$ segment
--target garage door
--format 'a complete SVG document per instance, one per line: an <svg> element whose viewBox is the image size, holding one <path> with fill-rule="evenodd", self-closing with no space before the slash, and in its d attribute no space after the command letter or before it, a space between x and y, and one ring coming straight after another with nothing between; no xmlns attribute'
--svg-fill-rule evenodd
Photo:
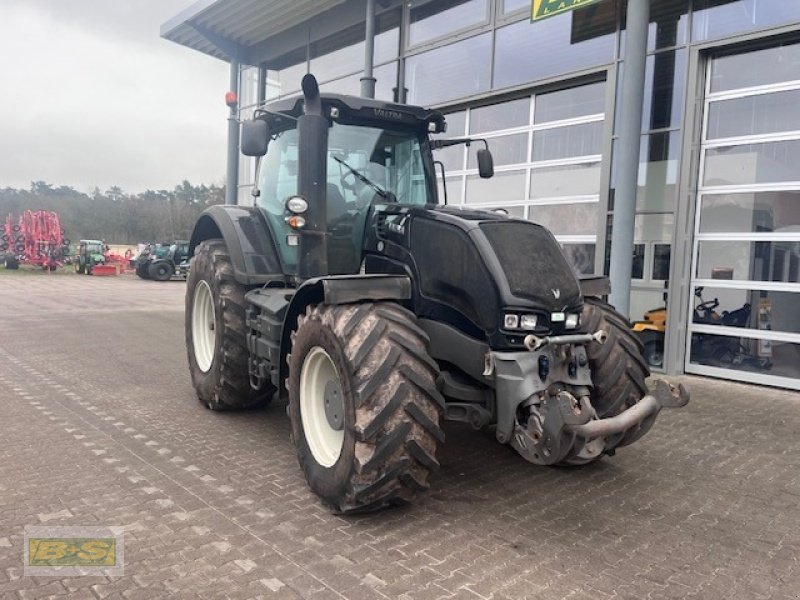
<svg viewBox="0 0 800 600"><path fill-rule="evenodd" d="M746 52L712 56L708 64L694 244L691 317L687 342L687 372L800 389L800 42Z"/></svg>
<svg viewBox="0 0 800 600"><path fill-rule="evenodd" d="M480 179L477 171L476 152L483 144L476 144L468 149L458 145L437 151L434 157L445 164L448 204L487 209L502 209L514 216L530 219L547 227L553 232L578 272L593 273L598 225L605 105L605 82L601 81L472 108L447 114L448 130L445 137L474 137L487 139L495 161L495 176L490 179Z"/></svg>

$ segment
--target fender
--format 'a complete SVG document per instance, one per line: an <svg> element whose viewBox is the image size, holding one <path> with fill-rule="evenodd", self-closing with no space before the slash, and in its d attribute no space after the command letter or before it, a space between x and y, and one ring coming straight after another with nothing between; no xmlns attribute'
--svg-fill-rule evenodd
<svg viewBox="0 0 800 600"><path fill-rule="evenodd" d="M280 262L275 244L266 221L258 208L232 205L216 205L207 209L200 215L192 233L189 247L188 256L193 256L196 246L205 240L219 238L224 239L230 255L236 281L245 285L261 285L271 281L284 279Z"/></svg>
<svg viewBox="0 0 800 600"><path fill-rule="evenodd" d="M282 395L286 391L282 383L288 375L287 355L291 346L290 334L297 328L298 317L312 304L340 305L371 301L391 300L408 303L411 298L411 280L406 276L375 274L325 276L307 280L297 289L266 287L252 290L246 294L246 301L259 308L259 316L251 319L251 328L258 332L254 339L248 339L248 349L260 359L268 361L273 368L269 369L272 382ZM250 375L262 380L267 370L263 369ZM247 338L253 338L252 332Z"/></svg>

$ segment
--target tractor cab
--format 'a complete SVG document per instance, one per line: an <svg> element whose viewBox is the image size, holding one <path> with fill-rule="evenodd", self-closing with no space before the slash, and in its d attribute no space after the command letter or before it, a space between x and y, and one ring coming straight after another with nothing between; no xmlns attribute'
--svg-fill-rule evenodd
<svg viewBox="0 0 800 600"><path fill-rule="evenodd" d="M315 130L325 145L311 156L301 157L299 120L304 113L303 99L278 101L256 114L256 121L243 125L243 151L248 154L261 156L255 190L256 204L263 210L279 249L284 272L297 274L300 252L300 235L311 227L324 231L328 235L327 261L329 274L357 273L361 264L366 222L371 208L381 205L394 204L417 206L436 204L438 200L429 134L444 132L445 120L440 112L402 105L391 105L366 99L335 95L319 96L319 115L325 122ZM324 183L311 190L314 195L324 196L325 223L312 222L307 213L311 199L301 189L300 161L325 174Z"/></svg>

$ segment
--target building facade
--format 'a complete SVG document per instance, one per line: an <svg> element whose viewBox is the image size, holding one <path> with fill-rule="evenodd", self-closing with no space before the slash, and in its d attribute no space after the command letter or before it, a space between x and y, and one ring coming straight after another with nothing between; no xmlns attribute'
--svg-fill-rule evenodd
<svg viewBox="0 0 800 600"><path fill-rule="evenodd" d="M667 325L648 338L648 357L657 371L695 373L800 390L800 2L784 0L651 0L636 212L630 319L642 321L649 310L667 307ZM624 0L609 0L536 22L530 20L531 0L380 0L376 2L374 69L377 99L437 107L448 115L447 136L477 136L488 140L495 159L495 177L486 180L478 178L474 150L457 145L437 152L446 170L447 203L504 211L550 227L578 273L608 273L617 169L615 162L622 106L626 10ZM302 74L313 72L324 91L358 95L365 64L365 0L296 1L292 16L281 10L281 0L256 4L251 0L204 0L163 26L162 36L221 58L237 53L239 63L239 119L248 118L260 102L298 94ZM242 157L239 170L238 202L250 205L255 163ZM229 14L235 3L241 11L263 11L263 26L253 17L227 24L219 15Z"/></svg>

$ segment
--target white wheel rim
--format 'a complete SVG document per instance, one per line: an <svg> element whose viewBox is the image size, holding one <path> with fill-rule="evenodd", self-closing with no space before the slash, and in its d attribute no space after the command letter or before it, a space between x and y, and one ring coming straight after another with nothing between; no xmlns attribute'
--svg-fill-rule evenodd
<svg viewBox="0 0 800 600"><path fill-rule="evenodd" d="M326 414L325 405L325 390L330 382L340 386L340 380L335 367L328 353L320 347L313 347L306 356L302 367L299 392L301 420L305 437L314 459L322 466L328 468L335 464L341 454L344 442L344 428L337 430L332 427ZM344 415L338 415L343 419Z"/></svg>
<svg viewBox="0 0 800 600"><path fill-rule="evenodd" d="M203 372L208 372L213 362L216 336L215 325L215 313L212 293L207 282L202 280L195 286L192 315L192 336L195 359L199 368Z"/></svg>

